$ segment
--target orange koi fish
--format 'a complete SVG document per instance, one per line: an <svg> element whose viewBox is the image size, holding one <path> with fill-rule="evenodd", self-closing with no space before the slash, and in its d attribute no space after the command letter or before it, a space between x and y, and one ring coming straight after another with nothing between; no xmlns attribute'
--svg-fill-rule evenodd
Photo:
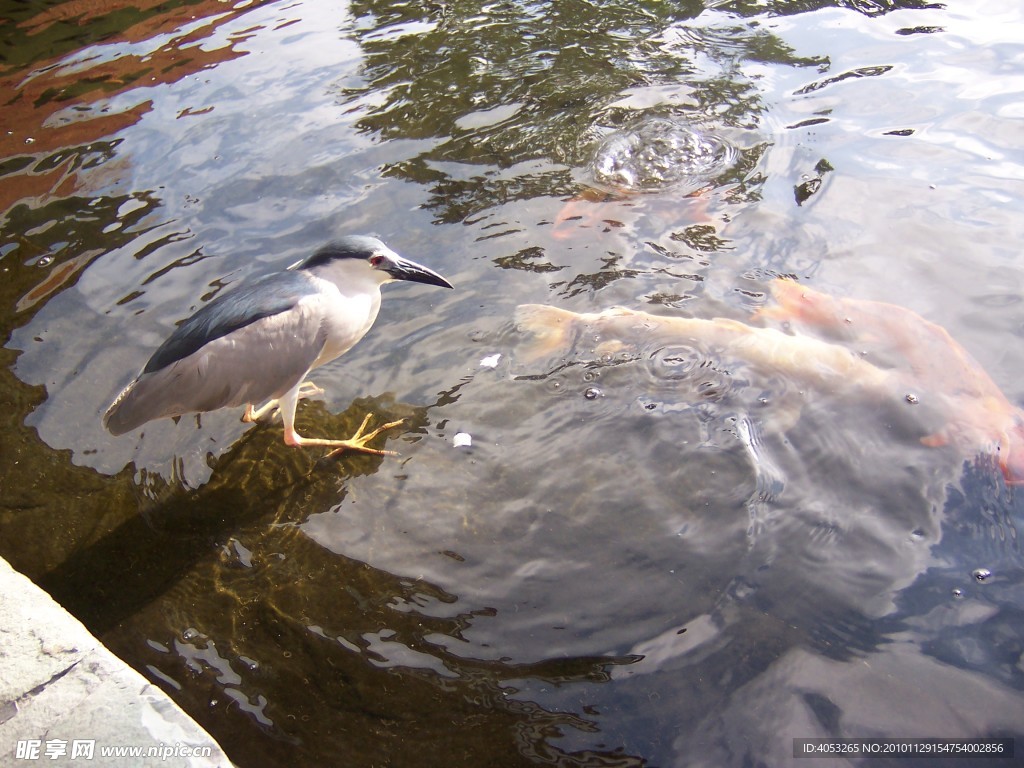
<svg viewBox="0 0 1024 768"><path fill-rule="evenodd" d="M552 222L552 237L558 240L569 240L580 230L599 230L605 232L626 227L644 215L652 215L658 222L658 227L671 227L683 222L691 224L712 222L707 195L697 192L673 199L625 191L621 192L609 192L587 187L579 194L567 200Z"/></svg>
<svg viewBox="0 0 1024 768"><path fill-rule="evenodd" d="M996 454L1007 484L1024 484L1024 410L1010 402L996 384L977 362L946 330L904 307L876 301L838 298L814 291L792 280L778 278L770 286L776 305L760 309L756 317L773 321L786 321L794 332L823 334L839 342L855 344L881 359L909 390L936 401L946 424L941 430L922 439L922 443L929 446L954 445L968 456L980 453Z"/></svg>
<svg viewBox="0 0 1024 768"><path fill-rule="evenodd" d="M552 236L558 240L570 239L577 229L608 228L623 227L622 209L630 204L624 196L590 188L586 188L579 194L567 200L552 223Z"/></svg>

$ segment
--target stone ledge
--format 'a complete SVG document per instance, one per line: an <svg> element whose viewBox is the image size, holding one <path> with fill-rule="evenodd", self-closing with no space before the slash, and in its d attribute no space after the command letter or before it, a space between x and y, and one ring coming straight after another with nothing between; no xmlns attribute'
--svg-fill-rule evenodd
<svg viewBox="0 0 1024 768"><path fill-rule="evenodd" d="M164 768L205 768L232 765L219 745L162 691L104 647L79 621L70 615L46 593L0 558L0 765L157 766ZM105 755L107 749L137 750ZM50 759L50 752L58 752L56 759Z"/></svg>

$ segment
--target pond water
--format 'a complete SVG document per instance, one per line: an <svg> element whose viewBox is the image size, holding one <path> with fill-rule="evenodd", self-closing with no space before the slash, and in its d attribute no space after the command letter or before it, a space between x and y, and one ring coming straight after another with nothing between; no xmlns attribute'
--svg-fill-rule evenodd
<svg viewBox="0 0 1024 768"><path fill-rule="evenodd" d="M767 2L212 2L26 4L0 1L0 211L3 443L0 459L0 554L51 592L112 649L175 698L242 766L319 765L809 766L855 764L857 760L793 760L796 737L1024 737L1024 503L998 470L1014 443L975 440L974 395L957 370L927 363L957 348L929 334L937 323L971 354L969 380L990 376L1009 410L1024 403L1024 267L1017 251L1024 240L1024 12L1011 0ZM117 439L103 431L101 414L178 321L241 279L293 262L340 233L369 233L452 280L454 292L402 283L387 286L379 321L358 347L314 376L327 394L299 405L298 427L307 435L346 436L364 417L407 420L386 441L400 458L347 456L333 462L283 445L279 425L249 427L228 411L156 422ZM536 355L515 311L524 302L594 313L619 304L663 317L724 318L842 343L881 368L918 358L891 399L864 388L815 387L815 356L779 357L778 368L720 356L686 336L578 338L566 350ZM854 304L883 329L868 339L767 317L779 275ZM928 439L950 418L961 425L949 439Z"/></svg>

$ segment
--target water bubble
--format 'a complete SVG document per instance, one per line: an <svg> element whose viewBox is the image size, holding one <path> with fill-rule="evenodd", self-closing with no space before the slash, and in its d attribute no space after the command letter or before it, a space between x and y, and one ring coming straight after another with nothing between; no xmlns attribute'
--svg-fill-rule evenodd
<svg viewBox="0 0 1024 768"><path fill-rule="evenodd" d="M599 397L603 396L603 392L599 388L595 387L588 387L584 393L584 397L589 400L594 400L599 398Z"/></svg>
<svg viewBox="0 0 1024 768"><path fill-rule="evenodd" d="M918 396L912 393L906 393L905 398L906 402L912 404L918 404L919 400Z"/></svg>
<svg viewBox="0 0 1024 768"><path fill-rule="evenodd" d="M673 187L693 191L705 186L734 163L737 154L733 147L715 135L701 132L676 120L661 118L652 118L607 137L596 152L591 171L596 182L619 190L652 191Z"/></svg>
<svg viewBox="0 0 1024 768"><path fill-rule="evenodd" d="M955 588L952 590L952 594L954 598L962 598L963 596L963 591L959 588Z"/></svg>
<svg viewBox="0 0 1024 768"><path fill-rule="evenodd" d="M988 568L976 568L972 573L972 575L977 582L984 583L992 577L992 573Z"/></svg>

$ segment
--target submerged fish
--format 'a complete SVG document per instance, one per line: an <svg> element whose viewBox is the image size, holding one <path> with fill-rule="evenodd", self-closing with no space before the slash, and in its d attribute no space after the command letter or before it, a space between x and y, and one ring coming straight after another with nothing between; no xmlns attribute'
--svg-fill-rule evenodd
<svg viewBox="0 0 1024 768"><path fill-rule="evenodd" d="M785 321L796 332L823 334L837 341L855 344L876 354L890 365L893 373L901 378L906 389L921 400L928 399L939 408L945 425L939 430L921 440L927 446L954 445L966 455L981 453L996 454L1005 479L1010 484L1024 484L1024 410L1010 402L984 369L946 330L904 307L876 301L838 298L812 290L791 280L780 279L773 282L771 288L776 304L758 311L760 319Z"/></svg>
<svg viewBox="0 0 1024 768"><path fill-rule="evenodd" d="M627 191L612 192L588 188L567 200L552 222L552 237L558 240L572 239L581 230L591 230L604 233L629 227L642 217L651 217L661 229L683 225L710 224L715 221L709 210L709 198L700 191L683 196L674 195L646 196Z"/></svg>
<svg viewBox="0 0 1024 768"><path fill-rule="evenodd" d="M718 178L735 164L739 154L724 138L676 119L654 117L645 119L605 137L595 151L588 170L591 186L567 201L553 222L553 236L557 239L568 239L579 229L593 229L605 232L626 226L640 215L654 215L665 220L663 226L675 226L681 221L704 223L710 221L705 193L716 186Z"/></svg>
<svg viewBox="0 0 1024 768"><path fill-rule="evenodd" d="M608 230L625 226L625 220L638 214L629 210L633 204L626 195L618 195L602 190L586 188L582 192L567 200L552 222L552 237L559 240L570 239L578 229L593 229Z"/></svg>
<svg viewBox="0 0 1024 768"><path fill-rule="evenodd" d="M545 305L520 305L516 312L517 326L536 337L523 353L526 360L566 353L573 348L598 358L629 348L642 349L652 345L688 343L723 361L734 361L768 373L781 372L797 384L821 391L840 395L863 391L881 397L899 397L898 381L889 372L867 362L845 347L808 336L788 334L772 328L763 328L724 318L708 319L660 316L616 306L599 313L577 313ZM595 345L589 350L578 349L582 340Z"/></svg>
<svg viewBox="0 0 1024 768"><path fill-rule="evenodd" d="M996 455L1007 484L1024 484L1024 410L1011 403L977 362L945 330L905 308L879 302L839 299L807 289L792 281L778 279L771 288L778 304L758 311L757 320L785 320L793 333L722 318L709 319L659 316L616 306L599 313L578 313L543 305L521 305L516 312L517 326L535 337L522 353L526 360L574 353L599 359L626 349L641 350L666 345L687 344L728 365L731 361L765 375L779 374L800 387L841 397L856 396L894 403L905 400L927 403L928 420L939 419L940 428L920 440L928 447L951 445L968 457L984 454ZM867 346L886 363L878 366L860 354ZM856 352L843 344L855 345Z"/></svg>

